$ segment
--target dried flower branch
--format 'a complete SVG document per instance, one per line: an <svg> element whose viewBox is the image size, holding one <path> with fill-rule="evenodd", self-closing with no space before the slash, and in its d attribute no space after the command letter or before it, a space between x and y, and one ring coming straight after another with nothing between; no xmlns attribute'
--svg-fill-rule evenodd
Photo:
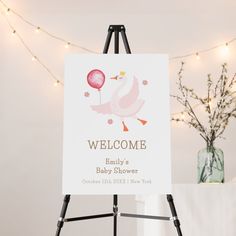
<svg viewBox="0 0 236 236"><path fill-rule="evenodd" d="M206 96L202 97L197 94L193 89L188 87L184 85L182 81L183 77L184 66L184 62L182 62L181 67L178 73L177 85L181 95L170 95L178 102L184 107L184 112L185 116L180 118L173 117L172 120L178 122L182 122L186 124L190 127L195 128L200 134L202 138L206 141L208 146L211 146L217 138L222 138L222 135L228 125L231 118L236 118L236 92L234 88L236 84L236 73L230 80L228 76L227 63L223 64L220 76L218 80L214 83L211 75L209 74L207 78L207 92ZM196 100L205 110L207 115L207 123L205 126L197 115L195 109L196 107L192 105L192 99L196 104Z"/></svg>

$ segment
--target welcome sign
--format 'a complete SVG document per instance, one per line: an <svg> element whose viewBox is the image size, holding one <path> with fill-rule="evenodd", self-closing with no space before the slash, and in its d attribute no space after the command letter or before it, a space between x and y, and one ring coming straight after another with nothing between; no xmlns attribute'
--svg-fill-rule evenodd
<svg viewBox="0 0 236 236"><path fill-rule="evenodd" d="M63 194L137 194L160 193L171 193L170 141L169 83L168 78L168 55L158 54L142 55L136 54L120 55L68 55L66 59L65 75L64 128L63 186Z"/></svg>

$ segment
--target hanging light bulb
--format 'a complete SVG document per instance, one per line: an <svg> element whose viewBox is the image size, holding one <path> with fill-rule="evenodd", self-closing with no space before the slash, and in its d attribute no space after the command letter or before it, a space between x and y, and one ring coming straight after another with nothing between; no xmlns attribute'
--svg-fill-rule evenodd
<svg viewBox="0 0 236 236"><path fill-rule="evenodd" d="M68 49L70 47L71 43L69 42L68 41L65 45L65 48Z"/></svg>
<svg viewBox="0 0 236 236"><path fill-rule="evenodd" d="M227 57L229 54L229 44L227 41L221 48L221 54L223 57Z"/></svg>
<svg viewBox="0 0 236 236"><path fill-rule="evenodd" d="M6 15L9 15L11 10L12 9L8 8L6 10Z"/></svg>
<svg viewBox="0 0 236 236"><path fill-rule="evenodd" d="M174 124L175 122L174 118L171 118L171 123Z"/></svg>
<svg viewBox="0 0 236 236"><path fill-rule="evenodd" d="M196 59L199 60L200 60L200 56L198 52L194 55L196 55Z"/></svg>
<svg viewBox="0 0 236 236"><path fill-rule="evenodd" d="M36 33L39 33L40 31L40 27L37 27L35 30Z"/></svg>
<svg viewBox="0 0 236 236"><path fill-rule="evenodd" d="M183 112L181 112L181 119L185 119L185 113Z"/></svg>
<svg viewBox="0 0 236 236"><path fill-rule="evenodd" d="M34 55L32 58L32 61L36 61L37 59L36 55L35 57Z"/></svg>
<svg viewBox="0 0 236 236"><path fill-rule="evenodd" d="M229 44L227 42L225 45L225 50L228 51L229 51Z"/></svg>
<svg viewBox="0 0 236 236"><path fill-rule="evenodd" d="M224 45L222 50L223 52L223 54L227 55L229 51L229 44L228 43L224 43L226 44Z"/></svg>
<svg viewBox="0 0 236 236"><path fill-rule="evenodd" d="M54 83L54 86L57 87L60 83L59 79L58 81L57 79Z"/></svg>

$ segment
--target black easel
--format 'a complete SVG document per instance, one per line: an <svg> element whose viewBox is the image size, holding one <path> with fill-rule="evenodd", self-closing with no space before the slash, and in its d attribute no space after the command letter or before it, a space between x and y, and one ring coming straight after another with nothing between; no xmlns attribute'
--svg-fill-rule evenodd
<svg viewBox="0 0 236 236"><path fill-rule="evenodd" d="M65 218L66 213L70 199L70 195L65 195L62 208L61 210L60 217L58 221L57 226L56 236L59 236L62 228L65 222L70 222L74 221L87 220L91 219L109 217L113 217L114 221L113 228L113 236L117 236L117 216L124 217L140 218L147 219L162 220L169 221L173 221L174 225L176 228L178 236L183 236L180 227L180 222L178 218L173 199L172 195L168 194L167 199L171 211L172 217L159 216L145 215L125 213L118 213L118 195L114 194L113 197L113 212L109 213L94 215L70 218ZM131 52L127 38L125 29L124 25L110 25L108 30L108 34L106 40L103 53L107 55L113 32L115 37L114 44L114 53L117 54L119 53L119 34L121 34L125 48L127 54L131 54Z"/></svg>

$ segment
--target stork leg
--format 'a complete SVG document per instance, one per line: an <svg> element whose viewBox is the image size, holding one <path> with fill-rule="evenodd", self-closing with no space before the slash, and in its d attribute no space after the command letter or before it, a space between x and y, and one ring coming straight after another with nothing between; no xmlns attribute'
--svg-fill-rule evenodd
<svg viewBox="0 0 236 236"><path fill-rule="evenodd" d="M123 129L124 132L128 132L129 131L127 126L125 125L124 121L122 121Z"/></svg>
<svg viewBox="0 0 236 236"><path fill-rule="evenodd" d="M143 125L144 125L148 122L145 120L141 119L137 118L138 121Z"/></svg>

